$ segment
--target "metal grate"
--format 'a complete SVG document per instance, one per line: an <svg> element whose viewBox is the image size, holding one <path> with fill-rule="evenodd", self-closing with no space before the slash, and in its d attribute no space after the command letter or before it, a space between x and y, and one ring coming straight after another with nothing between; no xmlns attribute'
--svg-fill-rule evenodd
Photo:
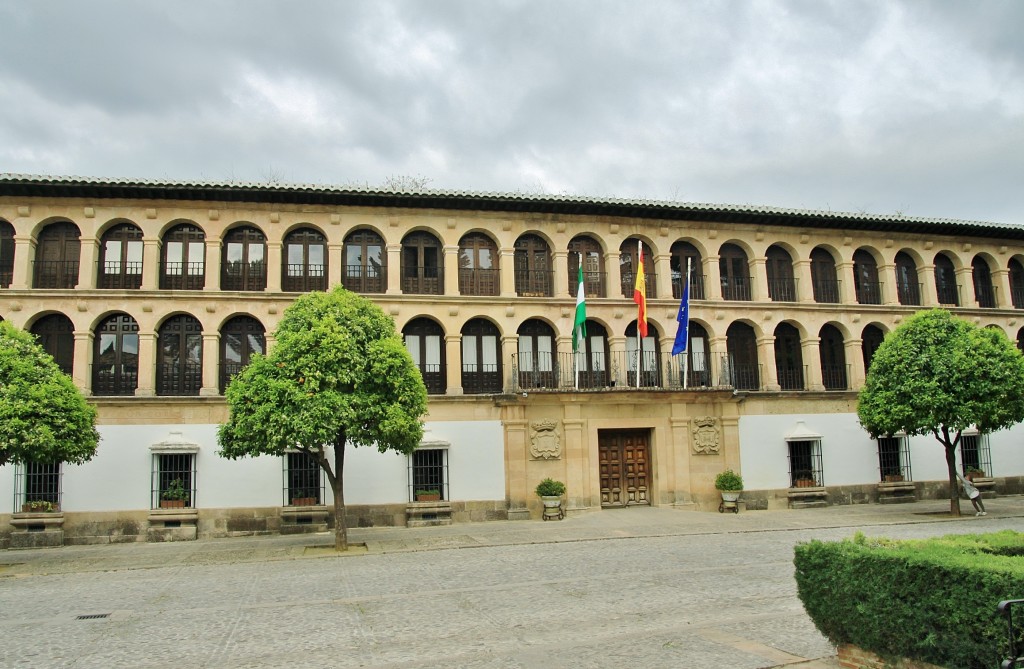
<svg viewBox="0 0 1024 669"><path fill-rule="evenodd" d="M105 619L110 617L111 613L103 613L99 614L85 614L76 616L76 620L84 620Z"/></svg>

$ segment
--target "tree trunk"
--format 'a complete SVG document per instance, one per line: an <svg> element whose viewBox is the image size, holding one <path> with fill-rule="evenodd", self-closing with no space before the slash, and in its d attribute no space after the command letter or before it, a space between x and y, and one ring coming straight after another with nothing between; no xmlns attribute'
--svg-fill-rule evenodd
<svg viewBox="0 0 1024 669"><path fill-rule="evenodd" d="M346 511L344 501L344 458L346 441L344 437L339 437L335 444L335 477L332 481L332 488L334 499L335 525L335 551L348 551Z"/></svg>
<svg viewBox="0 0 1024 669"><path fill-rule="evenodd" d="M959 502L959 486L956 474L955 449L955 445L946 440L945 447L945 452L950 488L950 512L951 516L958 517L961 515Z"/></svg>

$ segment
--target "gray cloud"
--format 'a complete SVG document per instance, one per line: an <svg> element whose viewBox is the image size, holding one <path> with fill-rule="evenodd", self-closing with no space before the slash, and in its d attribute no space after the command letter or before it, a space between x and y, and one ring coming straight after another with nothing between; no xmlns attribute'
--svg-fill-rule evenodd
<svg viewBox="0 0 1024 669"><path fill-rule="evenodd" d="M914 1L539 2L239 2L0 2L0 23L7 27L0 54L0 171L151 178L265 180L375 184L394 174L427 175L435 187L488 190L539 190L601 196L645 197L1024 222L1018 183L1024 172L1024 49L1014 32L1024 21L1024 4L1010 0L972 4Z"/></svg>

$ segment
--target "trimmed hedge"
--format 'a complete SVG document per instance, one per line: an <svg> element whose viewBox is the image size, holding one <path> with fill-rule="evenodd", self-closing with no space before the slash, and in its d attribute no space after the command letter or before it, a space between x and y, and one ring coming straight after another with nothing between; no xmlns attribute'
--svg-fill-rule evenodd
<svg viewBox="0 0 1024 669"><path fill-rule="evenodd" d="M850 643L873 652L886 659L908 658L948 667L987 669L997 667L1008 652L1006 623L995 611L1000 600L1024 597L1024 534L1008 531L984 535L953 535L927 540L894 541L882 538L867 538L859 532L851 539L838 542L813 541L795 546L796 578L800 600L818 629L835 644Z"/></svg>

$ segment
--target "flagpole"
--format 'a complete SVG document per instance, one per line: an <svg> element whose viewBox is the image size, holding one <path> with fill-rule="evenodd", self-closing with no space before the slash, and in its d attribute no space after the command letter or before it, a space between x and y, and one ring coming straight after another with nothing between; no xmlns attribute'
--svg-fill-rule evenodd
<svg viewBox="0 0 1024 669"><path fill-rule="evenodd" d="M642 358L642 344L643 342L640 330L639 311L638 313L637 328L637 354L636 377L636 386L638 390L641 386L640 382ZM642 261L642 241L638 239L638 263L637 272L643 272ZM635 277L635 283L639 282L639 277Z"/></svg>
<svg viewBox="0 0 1024 669"><path fill-rule="evenodd" d="M578 336L574 327L573 358L574 382L574 389L578 391L579 389L578 351L577 338ZM583 261L582 252L578 252L579 260L578 277L582 283L583 278ZM579 294L580 286L577 286L577 295Z"/></svg>
<svg viewBox="0 0 1024 669"><path fill-rule="evenodd" d="M684 390L688 388L688 365L689 353L688 340L686 343L686 347L683 352L684 356L683 365L683 388ZM688 293L690 282L690 277L692 261L692 257L687 257L687 270L685 282L683 289L683 294L688 297ZM688 337L688 327L687 329L687 339Z"/></svg>

